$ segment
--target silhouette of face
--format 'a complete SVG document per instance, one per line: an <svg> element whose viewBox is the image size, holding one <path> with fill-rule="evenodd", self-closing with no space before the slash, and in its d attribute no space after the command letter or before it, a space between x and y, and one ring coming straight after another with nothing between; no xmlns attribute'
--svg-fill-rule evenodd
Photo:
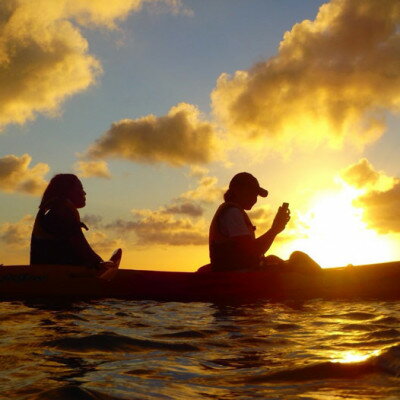
<svg viewBox="0 0 400 400"><path fill-rule="evenodd" d="M240 205L246 210L251 210L252 207L256 204L258 195L258 191L255 188L251 187L240 187L242 188L237 188L235 191L235 196L236 202Z"/></svg>
<svg viewBox="0 0 400 400"><path fill-rule="evenodd" d="M69 198L76 208L81 208L85 207L86 203L86 194L80 181L78 181L72 188L70 193Z"/></svg>
<svg viewBox="0 0 400 400"><path fill-rule="evenodd" d="M256 204L257 200L258 194L255 190L251 189L249 189L244 191L243 192L243 208L247 210L251 210L252 207Z"/></svg>

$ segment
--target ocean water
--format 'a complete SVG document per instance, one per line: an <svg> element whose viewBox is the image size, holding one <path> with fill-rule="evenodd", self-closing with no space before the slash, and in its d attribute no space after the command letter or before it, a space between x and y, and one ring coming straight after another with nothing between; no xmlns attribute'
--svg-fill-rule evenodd
<svg viewBox="0 0 400 400"><path fill-rule="evenodd" d="M69 304L31 304L24 302L0 302L0 399L46 400L51 399L146 399L150 400L173 399L309 399L328 400L351 399L400 399L400 302L353 302L313 300L302 303L273 303L267 302L236 306L220 306L209 303L185 303L141 301L104 300Z"/></svg>

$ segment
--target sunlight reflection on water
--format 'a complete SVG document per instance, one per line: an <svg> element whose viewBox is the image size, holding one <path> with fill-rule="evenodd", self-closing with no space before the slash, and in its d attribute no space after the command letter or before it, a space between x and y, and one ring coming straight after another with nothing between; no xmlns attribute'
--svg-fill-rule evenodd
<svg viewBox="0 0 400 400"><path fill-rule="evenodd" d="M221 306L204 303L168 303L109 300L77 303L72 305L7 303L0 304L2 318L0 324L0 398L30 400L61 399L211 399L363 399L369 400L399 398L400 354L399 340L400 302L333 302L315 300L303 303L265 303L237 306Z"/></svg>
<svg viewBox="0 0 400 400"><path fill-rule="evenodd" d="M365 354L357 351L352 350L350 351L345 351L340 354L338 354L336 359L331 360L334 362L345 363L352 363L361 362L371 358L372 357L377 356L383 351L381 350L376 350Z"/></svg>

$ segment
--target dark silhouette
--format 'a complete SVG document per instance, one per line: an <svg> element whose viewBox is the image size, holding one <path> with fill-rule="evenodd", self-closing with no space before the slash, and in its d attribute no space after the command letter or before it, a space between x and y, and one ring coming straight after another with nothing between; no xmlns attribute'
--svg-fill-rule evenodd
<svg viewBox="0 0 400 400"><path fill-rule="evenodd" d="M271 227L267 232L256 238L255 233L256 228L251 222L245 210L250 210L256 204L258 196L264 197L268 196L268 191L260 187L258 180L252 175L246 172L242 172L235 175L230 182L228 191L224 195L225 202L219 206L211 223L209 237L209 248L212 271L227 271L249 269L258 269L273 265L289 267L298 266L305 270L315 270L320 268L312 259L302 252L294 252L287 262L275 256L264 257L277 235L284 230L290 218L290 211L288 207L288 203L284 203L278 210Z"/></svg>
<svg viewBox="0 0 400 400"><path fill-rule="evenodd" d="M80 181L76 175L70 174L58 174L52 178L43 195L36 218L32 234L31 241L30 264L82 265L100 269L112 266L112 262L103 262L102 258L93 251L82 232L82 228L89 229L80 220L78 209L86 206L86 194Z"/></svg>

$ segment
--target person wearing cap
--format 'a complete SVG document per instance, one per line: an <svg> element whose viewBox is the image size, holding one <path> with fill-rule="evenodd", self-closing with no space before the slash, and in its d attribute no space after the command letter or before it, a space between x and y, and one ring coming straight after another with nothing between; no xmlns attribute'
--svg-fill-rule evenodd
<svg viewBox="0 0 400 400"><path fill-rule="evenodd" d="M271 246L277 235L284 230L290 218L290 210L282 205L278 210L271 227L267 232L256 238L255 233L255 227L251 222L245 210L251 210L256 203L258 196L264 197L268 196L268 191L261 187L257 179L248 172L242 172L235 175L230 182L228 191L224 194L224 203L219 206L211 222L209 234L209 248L212 271L227 271L247 269L258 269L263 262L264 255Z"/></svg>

